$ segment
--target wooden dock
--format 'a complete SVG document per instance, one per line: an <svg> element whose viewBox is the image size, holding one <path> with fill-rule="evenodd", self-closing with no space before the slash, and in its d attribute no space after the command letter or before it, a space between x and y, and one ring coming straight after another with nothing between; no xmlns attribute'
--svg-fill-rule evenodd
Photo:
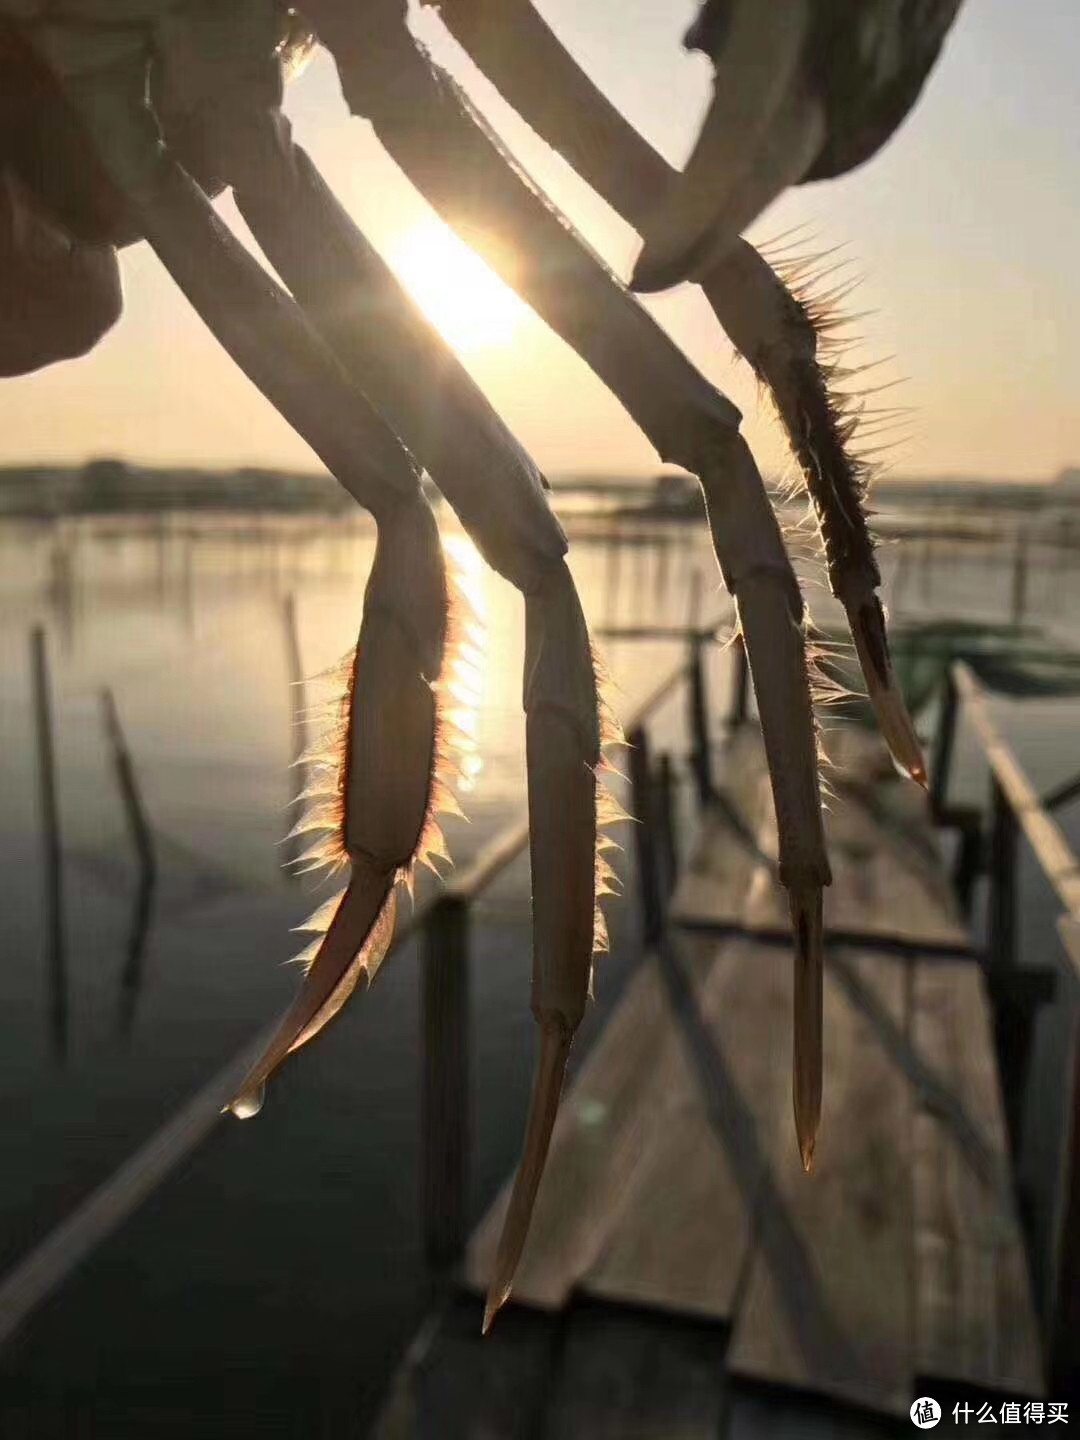
<svg viewBox="0 0 1080 1440"><path fill-rule="evenodd" d="M825 1100L813 1178L801 1174L790 1101L791 962L784 895L776 880L776 837L758 730L744 724L724 749L695 850L669 902L666 923L565 1097L513 1301L481 1341L482 1300L508 1195L507 1185L473 1235L457 1282L421 1332L396 1377L375 1433L380 1440L623 1437L690 1440L730 1437L889 1434L917 1396L943 1391L1018 1400L1042 1394L1043 1365L1013 1193L989 1006L983 976L943 873L925 796L896 778L879 744L854 729L835 733L828 826L835 879L826 900Z"/></svg>

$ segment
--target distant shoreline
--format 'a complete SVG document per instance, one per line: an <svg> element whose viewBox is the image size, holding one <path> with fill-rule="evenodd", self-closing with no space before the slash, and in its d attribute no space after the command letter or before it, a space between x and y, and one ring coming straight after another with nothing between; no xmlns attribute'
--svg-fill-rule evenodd
<svg viewBox="0 0 1080 1440"><path fill-rule="evenodd" d="M49 519L71 516L100 516L120 514L161 514L180 511L285 514L337 514L357 509L356 503L329 474L251 467L218 470L189 467L146 467L104 457L79 466L26 465L0 467L0 518ZM1080 505L1080 469L1073 468L1050 480L1024 482L983 477L895 478L880 482L873 491L878 508L884 502L1008 506ZM563 475L552 477L552 492L602 496L655 516L690 517L700 509L696 483L690 475L670 471L662 475L635 478L601 475Z"/></svg>

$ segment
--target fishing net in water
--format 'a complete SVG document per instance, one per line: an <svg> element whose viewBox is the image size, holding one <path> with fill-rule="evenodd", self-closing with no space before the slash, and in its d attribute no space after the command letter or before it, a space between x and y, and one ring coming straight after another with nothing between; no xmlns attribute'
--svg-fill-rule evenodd
<svg viewBox="0 0 1080 1440"><path fill-rule="evenodd" d="M987 688L1009 697L1041 699L1080 696L1080 652L1049 641L1038 628L959 620L943 619L895 626L890 636L895 671L911 714L916 715L938 693L953 662L963 659ZM850 692L857 690L859 679L855 662L830 645L823 665L833 682ZM871 726L875 722L869 703L859 694L849 694L837 707L841 715ZM840 639L826 633L825 640Z"/></svg>

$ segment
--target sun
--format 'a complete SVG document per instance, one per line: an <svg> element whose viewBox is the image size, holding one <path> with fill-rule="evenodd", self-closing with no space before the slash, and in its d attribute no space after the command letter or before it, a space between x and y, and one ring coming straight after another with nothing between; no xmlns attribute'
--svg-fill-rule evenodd
<svg viewBox="0 0 1080 1440"><path fill-rule="evenodd" d="M422 310L452 347L461 355L512 345L527 308L517 295L468 247L443 222L433 219L415 225L391 245L389 262Z"/></svg>

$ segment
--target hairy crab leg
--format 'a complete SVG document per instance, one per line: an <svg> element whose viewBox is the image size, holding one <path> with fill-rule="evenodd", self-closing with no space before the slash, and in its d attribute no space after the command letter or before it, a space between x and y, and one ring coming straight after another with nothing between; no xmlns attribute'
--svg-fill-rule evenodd
<svg viewBox="0 0 1080 1440"><path fill-rule="evenodd" d="M388 946L393 926L394 886L422 853L437 804L439 744L436 685L442 675L448 604L441 546L416 468L401 444L344 374L299 309L218 219L202 192L159 149L134 84L119 93L130 108L101 113L119 89L105 86L87 97L91 131L151 244L223 346L327 464L336 477L377 519L379 538L357 650L348 665L337 752L330 760L329 794L316 828L329 834L317 858L349 866L349 883L320 916L326 937L314 947L300 991L267 1048L243 1082L230 1108L242 1118L258 1111L264 1080L289 1052L310 1039L337 1011L362 977L370 982Z"/></svg>
<svg viewBox="0 0 1080 1440"><path fill-rule="evenodd" d="M531 858L535 912L532 1009L540 1028L540 1049L523 1148L490 1282L483 1324L485 1334L508 1296L524 1246L550 1141L573 1036L583 1017L592 979L573 958L604 944L597 932L596 867L598 856L596 768L600 760L601 737L597 709L596 682L585 624L574 588L565 569L550 576L541 591L526 596L526 714Z"/></svg>
<svg viewBox="0 0 1080 1440"><path fill-rule="evenodd" d="M845 413L846 397L833 391L827 370L818 360L819 335L808 304L795 297L756 250L741 240L705 278L704 290L727 334L770 390L815 509L822 538L831 591L844 608L867 689L882 734L899 768L923 787L928 782L923 752L891 666L884 612L876 592L882 580L864 510L865 466L850 448L856 425Z"/></svg>
<svg viewBox="0 0 1080 1440"><path fill-rule="evenodd" d="M699 283L724 330L771 392L818 517L832 591L845 610L868 691L882 733L899 766L920 784L927 782L924 757L891 667L883 613L876 593L881 581L862 501L862 467L851 451L850 420L843 414L844 398L832 392L829 374L818 358L819 338L811 307L796 297L752 246L737 237L722 259L701 273ZM439 11L445 24L510 103L523 115L628 222L642 229L679 176L639 135L565 50L529 0L497 1L501 19L495 21L494 0L442 0Z"/></svg>
<svg viewBox="0 0 1080 1440"><path fill-rule="evenodd" d="M358 984L370 985L389 945L394 927L395 887L424 853L440 801L440 725L438 680L443 671L449 601L438 529L428 503L419 496L415 503L399 505L380 523L375 558L366 591L363 621L347 684L341 719L341 737L330 758L327 812L314 818L328 838L315 848L315 861L349 866L349 879L308 968L305 981L264 1052L241 1085L230 1107L243 1118L259 1109L264 1081L290 1052L306 1042L332 1018Z"/></svg>
<svg viewBox="0 0 1080 1440"><path fill-rule="evenodd" d="M597 778L602 740L594 660L581 607L564 559L566 541L544 498L541 478L467 374L400 289L398 282L333 196L304 152L293 145L273 94L265 104L238 84L223 105L203 114L202 146L210 146L254 235L328 344L437 481L486 559L524 593L526 614L525 708L534 902L533 1010L540 1027L540 1053L523 1154L488 1309L487 1324L505 1299L524 1243L562 1086L570 1043L583 1015L590 988L593 952L605 939L596 902L604 871L597 854ZM366 320L378 313L378 332Z"/></svg>
<svg viewBox="0 0 1080 1440"><path fill-rule="evenodd" d="M516 265L506 276L614 391L666 460L678 462L699 476L708 505L714 548L740 617L758 700L778 820L781 880L789 889L801 986L797 986L794 1095L799 1149L807 1168L811 1162L821 1104L821 889L830 879L820 812L816 737L808 684L802 599L779 529L749 449L737 432L739 413L692 366L647 313L576 237L566 221L510 166L477 121L450 77L436 74L399 23L393 31L379 31L378 64L357 43L336 54L351 107L371 116L382 142L445 217L458 222L457 196L469 195L469 223L495 242L487 252L495 267L506 264L498 240L512 239Z"/></svg>

